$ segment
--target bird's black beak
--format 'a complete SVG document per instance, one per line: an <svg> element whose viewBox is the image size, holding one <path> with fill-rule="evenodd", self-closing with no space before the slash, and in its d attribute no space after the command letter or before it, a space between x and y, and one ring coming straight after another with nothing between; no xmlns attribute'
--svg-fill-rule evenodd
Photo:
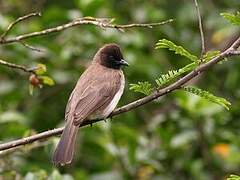
<svg viewBox="0 0 240 180"><path fill-rule="evenodd" d="M123 59L122 58L119 62L119 64L126 66L129 66L128 62Z"/></svg>

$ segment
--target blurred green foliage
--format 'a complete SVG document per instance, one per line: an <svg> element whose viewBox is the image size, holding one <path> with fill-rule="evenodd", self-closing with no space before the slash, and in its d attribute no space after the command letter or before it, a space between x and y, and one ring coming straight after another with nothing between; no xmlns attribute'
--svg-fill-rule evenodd
<svg viewBox="0 0 240 180"><path fill-rule="evenodd" d="M57 168L52 165L51 160L52 152L60 137L53 137L45 141L37 142L20 148L13 152L0 153L0 175L2 179L67 179L89 179L93 180L120 179L194 179L199 180L222 179L227 177L231 174L240 174L240 113L239 109L240 103L240 70L239 56L216 66L206 73L195 79L190 83L229 100L232 104L229 111L218 105L191 94L180 91L174 92L136 110L113 117L114 121L101 122L89 127L81 128L79 135L75 160L72 166ZM119 104L123 105L144 96L129 90L129 84L144 81L152 82L162 74L174 69L178 69L186 65L184 58L164 49L155 50L155 45L159 39L167 39L186 48L192 54L200 54L201 48L196 12L193 1L163 0L145 1L141 0L131 1L76 0L72 1L56 0L49 1L43 0L0 0L0 33L4 32L9 23L18 17L34 11L42 11L42 17L35 17L19 24L12 30L9 36L36 31L62 24L79 17L87 16L116 18L116 23L149 22L157 22L171 18L175 19L174 23L150 29L136 28L130 29L123 33L110 29L103 29L89 25L76 27L46 36L31 38L26 41L30 45L43 49L43 53L32 51L17 43L0 46L0 58L13 63L34 67L38 64L45 64L47 68L47 75L54 80L55 85L35 90L32 97L28 93L29 77L26 73L0 66L0 141L4 142L23 137L63 125L64 110L69 95L80 75L90 62L97 49L106 43L115 42L121 46L126 60L132 65L124 70L127 79L126 90ZM231 25L219 15L223 12L234 14L239 10L240 0L204 0L198 2L202 13L207 50L222 50L239 35L239 27Z"/></svg>
<svg viewBox="0 0 240 180"><path fill-rule="evenodd" d="M230 175L228 179L227 177L227 180L240 180L240 176L236 175Z"/></svg>

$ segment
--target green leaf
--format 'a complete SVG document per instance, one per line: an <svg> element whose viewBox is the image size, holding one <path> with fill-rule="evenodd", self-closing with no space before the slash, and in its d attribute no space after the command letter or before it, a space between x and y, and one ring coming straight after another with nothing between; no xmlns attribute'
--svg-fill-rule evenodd
<svg viewBox="0 0 240 180"><path fill-rule="evenodd" d="M231 13L221 13L220 15L222 16L232 24L235 25L240 25L240 12L237 12L236 15L235 15Z"/></svg>
<svg viewBox="0 0 240 180"><path fill-rule="evenodd" d="M186 50L181 46L178 46L172 42L168 40L164 39L160 40L159 41L156 45L156 49L162 48L166 48L170 50L175 52L175 54L179 54L186 57L192 61L196 62L198 61L198 57L194 55L193 55Z"/></svg>
<svg viewBox="0 0 240 180"><path fill-rule="evenodd" d="M36 69L35 71L37 75L40 75L44 74L47 70L46 65L44 64L37 64Z"/></svg>
<svg viewBox="0 0 240 180"><path fill-rule="evenodd" d="M220 55L220 51L208 51L203 57L203 62L207 62L216 57Z"/></svg>
<svg viewBox="0 0 240 180"><path fill-rule="evenodd" d="M48 76L39 76L39 78L42 82L42 83L47 85L52 86L55 84L54 80Z"/></svg>
<svg viewBox="0 0 240 180"><path fill-rule="evenodd" d="M6 111L2 113L0 113L0 123L5 123L14 122L23 123L23 125L26 121L25 122L26 118L24 115L17 111L11 110L7 111Z"/></svg>
<svg viewBox="0 0 240 180"><path fill-rule="evenodd" d="M184 67L180 69L179 70L179 71L186 72L190 71L194 69L198 66L198 63L194 63L196 62L189 64Z"/></svg>
<svg viewBox="0 0 240 180"><path fill-rule="evenodd" d="M220 105L224 107L228 110L229 110L229 105L230 107L231 103L225 99L221 97L218 97L214 95L209 92L196 87L188 86L189 87L184 87L184 90L190 93L194 94L198 96L206 99Z"/></svg>
<svg viewBox="0 0 240 180"><path fill-rule="evenodd" d="M161 77L155 80L157 85L160 87L166 84L175 78L182 74L182 71L176 70L172 70L168 71L168 72L169 73L161 75Z"/></svg>
<svg viewBox="0 0 240 180"><path fill-rule="evenodd" d="M129 89L134 91L135 92L139 92L144 94L147 95L151 94L153 90L152 86L153 85L148 82L139 82L136 84L130 84L130 88Z"/></svg>
<svg viewBox="0 0 240 180"><path fill-rule="evenodd" d="M33 96L34 86L31 84L29 84L29 93L32 97Z"/></svg>
<svg viewBox="0 0 240 180"><path fill-rule="evenodd" d="M25 177L24 180L32 180L36 179L36 177L34 173L30 172L28 172Z"/></svg>
<svg viewBox="0 0 240 180"><path fill-rule="evenodd" d="M173 136L170 143L171 147L176 148L182 147L193 141L196 141L198 136L197 135L196 131L192 130L186 130L184 131L179 133Z"/></svg>
<svg viewBox="0 0 240 180"><path fill-rule="evenodd" d="M62 180L62 177L58 170L53 170L52 174L49 176L49 180Z"/></svg>
<svg viewBox="0 0 240 180"><path fill-rule="evenodd" d="M35 179L40 180L46 180L47 179L47 175L46 171L40 169L40 170L33 172L28 172L26 176L25 175L24 180L37 180Z"/></svg>
<svg viewBox="0 0 240 180"><path fill-rule="evenodd" d="M171 70L167 72L169 73L161 75L160 78L156 79L155 81L158 86L159 87L160 87L168 83L174 79L178 77L184 73L194 69L197 65L198 64L194 62L194 63L189 64L182 68L177 70Z"/></svg>
<svg viewBox="0 0 240 180"><path fill-rule="evenodd" d="M229 180L240 180L240 176L236 175L231 175L226 179Z"/></svg>

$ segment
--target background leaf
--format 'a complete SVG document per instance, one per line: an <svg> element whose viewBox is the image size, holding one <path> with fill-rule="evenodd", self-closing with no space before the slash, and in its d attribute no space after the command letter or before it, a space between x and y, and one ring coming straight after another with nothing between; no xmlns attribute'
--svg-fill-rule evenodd
<svg viewBox="0 0 240 180"><path fill-rule="evenodd" d="M198 61L198 57L194 55L193 55L182 47L183 46L178 46L172 42L168 40L164 39L161 40L160 39L156 45L156 49L162 48L166 48L170 50L175 52L175 54L179 54L186 57L192 61L196 62Z"/></svg>
<svg viewBox="0 0 240 180"><path fill-rule="evenodd" d="M220 55L220 51L208 51L203 57L203 61L206 62L207 62L216 57Z"/></svg>
<svg viewBox="0 0 240 180"><path fill-rule="evenodd" d="M161 75L160 78L159 78L155 80L157 85L159 86L157 87L161 87L178 77L185 73L194 69L197 65L196 63L193 63L189 64L182 68L177 70L171 70L167 72L169 73Z"/></svg>
<svg viewBox="0 0 240 180"><path fill-rule="evenodd" d="M52 86L56 83L54 81L51 77L47 76L39 76L39 78L42 82L42 83L47 85Z"/></svg>
<svg viewBox="0 0 240 180"><path fill-rule="evenodd" d="M240 180L240 176L236 175L231 175L226 179L229 180Z"/></svg>
<svg viewBox="0 0 240 180"><path fill-rule="evenodd" d="M36 69L35 71L37 75L41 75L45 73L46 73L47 69L45 64L37 64Z"/></svg>
<svg viewBox="0 0 240 180"><path fill-rule="evenodd" d="M232 24L235 25L240 25L240 12L235 13L237 14L227 13L221 13L220 15L222 16Z"/></svg>
<svg viewBox="0 0 240 180"><path fill-rule="evenodd" d="M192 87L188 86L189 87L184 87L184 90L188 92L192 93L208 100L218 104L224 107L228 110L229 110L229 105L230 107L231 103L225 99L221 97L218 97L214 95L207 91L203 90L200 89L196 87Z"/></svg>
<svg viewBox="0 0 240 180"><path fill-rule="evenodd" d="M130 88L129 89L134 91L135 92L139 92L144 94L147 95L151 94L153 90L152 85L148 82L139 82L136 84L130 84Z"/></svg>

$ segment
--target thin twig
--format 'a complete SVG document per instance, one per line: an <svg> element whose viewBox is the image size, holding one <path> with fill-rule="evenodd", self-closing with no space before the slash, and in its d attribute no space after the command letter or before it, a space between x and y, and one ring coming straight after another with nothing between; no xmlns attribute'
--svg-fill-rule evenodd
<svg viewBox="0 0 240 180"><path fill-rule="evenodd" d="M199 24L199 28L201 39L201 58L202 58L206 51L204 36L202 23L201 16L197 0L194 0L196 9L197 11L198 20Z"/></svg>
<svg viewBox="0 0 240 180"><path fill-rule="evenodd" d="M10 24L9 25L6 30L1 36L0 39L3 39L1 40L5 39L5 38L10 31L14 26L15 25L20 22L25 20L34 16L41 16L41 13L39 12L35 13L37 12L33 13L31 13L27 15L20 17Z"/></svg>
<svg viewBox="0 0 240 180"><path fill-rule="evenodd" d="M30 49L31 50L39 52L43 52L43 50L41 49L39 49L28 44L22 41L19 41L23 46Z"/></svg>
<svg viewBox="0 0 240 180"><path fill-rule="evenodd" d="M18 65L13 63L10 63L6 61L0 59L0 64L14 69L18 69L28 73L35 73L34 70L36 69L30 69L22 65Z"/></svg>
<svg viewBox="0 0 240 180"><path fill-rule="evenodd" d="M18 153L20 152L25 153L26 151L28 152L34 149L45 146L49 144L49 142L43 141L44 142L38 141L30 145L25 149L22 149L20 146L13 148L1 151L0 152L0 158L4 157L15 152L19 152Z"/></svg>
<svg viewBox="0 0 240 180"><path fill-rule="evenodd" d="M124 28L122 29L129 28L138 27L142 27L153 28L153 26L157 26L166 24L174 21L172 20L174 19L170 19L162 22L155 23L151 23L145 24L147 23L143 24L139 24L133 23L135 24L120 25L114 25L108 26L111 28L118 28L116 29L120 28Z"/></svg>
<svg viewBox="0 0 240 180"><path fill-rule="evenodd" d="M132 24L120 25L112 24L112 19L108 20L105 19L107 18L98 18L86 17L88 18L83 18L77 19L65 24L57 26L57 27L45 29L45 30L29 33L25 34L10 38L6 38L0 39L0 44L7 44L15 42L18 42L32 37L41 36L56 32L59 32L72 27L80 25L87 25L85 24L94 25L103 28L111 28L119 30L124 29L136 27L140 27L153 28L151 27L156 26L163 25L169 23L173 21L173 19L170 19L162 22L145 24L135 24L137 23Z"/></svg>
<svg viewBox="0 0 240 180"><path fill-rule="evenodd" d="M156 91L150 95L143 98L139 99L124 106L116 109L109 117L112 117L129 111L143 105L148 103L162 96L180 88L181 87L189 81L195 77L198 76L212 66L227 57L236 55L235 52L239 48L240 44L240 37L238 37L238 38L229 48L222 52L219 56L215 57L211 60L204 64L200 64L197 68L186 75L175 82L164 88L160 89ZM50 130L31 136L6 143L0 144L0 150L11 149L11 148L31 143L35 141L47 138L52 136L61 134L64 128L65 127L61 127L56 129ZM102 120L104 119L95 119L93 120L86 120L82 125L81 123L81 127L84 126L92 124Z"/></svg>

